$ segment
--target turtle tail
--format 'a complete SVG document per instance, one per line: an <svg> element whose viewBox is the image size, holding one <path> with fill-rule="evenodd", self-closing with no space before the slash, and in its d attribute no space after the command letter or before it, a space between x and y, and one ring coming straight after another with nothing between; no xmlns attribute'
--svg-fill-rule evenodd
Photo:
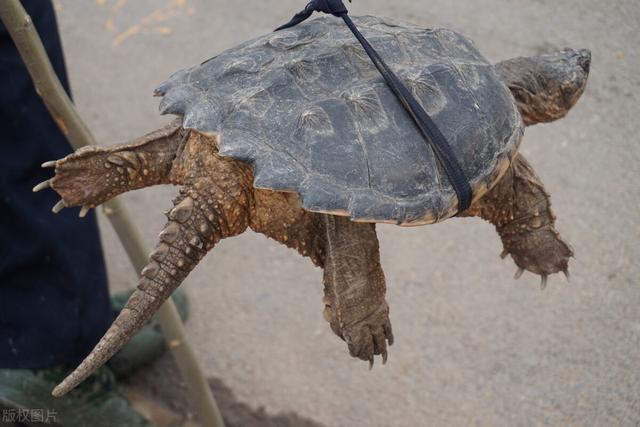
<svg viewBox="0 0 640 427"><path fill-rule="evenodd" d="M106 362L125 345L132 336L143 327L204 256L221 239L242 233L248 225L246 198L240 197L244 192L225 191L223 186L202 181L201 185L181 189L181 194L174 202L174 207L168 214L169 221L160 235L160 242L151 255L148 265L143 269L138 286L116 319L101 340L79 366L61 383L51 393L57 397L64 395L82 382Z"/></svg>

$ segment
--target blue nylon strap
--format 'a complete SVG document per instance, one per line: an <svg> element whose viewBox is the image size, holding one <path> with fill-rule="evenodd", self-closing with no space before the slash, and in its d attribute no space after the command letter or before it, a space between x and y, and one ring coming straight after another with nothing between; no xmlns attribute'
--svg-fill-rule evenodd
<svg viewBox="0 0 640 427"><path fill-rule="evenodd" d="M422 134L433 150L438 160L442 166L458 198L458 212L463 212L470 206L473 196L470 184L446 139L437 126L407 88L393 72L364 37L348 15L348 11L341 0L312 0L302 11L294 16L290 22L276 29L277 31L295 26L309 18L315 11L329 14L342 18L348 27L361 44L373 63L384 78L390 88L411 116Z"/></svg>

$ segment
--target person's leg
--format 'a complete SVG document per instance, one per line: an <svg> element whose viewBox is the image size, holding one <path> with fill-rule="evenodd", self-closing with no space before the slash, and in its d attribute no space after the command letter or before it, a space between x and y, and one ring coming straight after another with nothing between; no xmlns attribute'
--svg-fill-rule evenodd
<svg viewBox="0 0 640 427"><path fill-rule="evenodd" d="M64 364L73 365L87 354L107 328L113 317L109 301L106 274L95 216L91 214L81 221L72 210L53 215L50 208L57 202L54 194L45 192L33 194L31 188L47 178L48 172L39 168L42 163L65 155L73 151L55 124L35 90L28 73L6 29L0 24L0 124L2 128L2 153L0 163L0 368L40 368ZM39 33L56 72L68 92L69 88L53 7L49 1L28 0L23 2Z"/></svg>
<svg viewBox="0 0 640 427"><path fill-rule="evenodd" d="M50 391L66 374L69 366L73 366L85 357L108 328L116 314L109 298L106 273L95 215L91 213L81 220L73 210L65 210L55 216L50 209L58 200L53 192L31 192L34 186L48 177L48 172L39 166L44 162L62 157L73 151L52 119L34 88L29 75L6 29L0 22L0 124L2 128L0 164L0 405L37 410L45 410L56 415L54 421L66 426L103 425L146 426L149 422L134 411L122 392L110 368L104 368L84 387L62 399L53 399ZM53 7L49 0L22 0L23 5L33 20L56 72L68 93L69 87ZM141 342L158 349L163 340L161 334L154 329ZM150 360L159 354L159 349L142 361L126 359L126 369Z"/></svg>

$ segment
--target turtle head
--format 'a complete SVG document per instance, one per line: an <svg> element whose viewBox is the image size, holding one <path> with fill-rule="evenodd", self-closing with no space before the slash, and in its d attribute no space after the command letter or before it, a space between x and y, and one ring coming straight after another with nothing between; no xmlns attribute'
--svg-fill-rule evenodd
<svg viewBox="0 0 640 427"><path fill-rule="evenodd" d="M520 110L524 121L528 125L543 122L549 122L564 117L576 103L584 91L590 70L591 52L587 49L580 49L576 50L567 48L561 51L527 58L516 58L502 62L496 65L497 70L513 94Z"/></svg>

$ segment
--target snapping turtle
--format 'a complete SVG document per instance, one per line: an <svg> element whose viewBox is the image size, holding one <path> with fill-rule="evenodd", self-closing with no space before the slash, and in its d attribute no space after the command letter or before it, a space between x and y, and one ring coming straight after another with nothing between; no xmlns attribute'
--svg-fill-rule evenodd
<svg viewBox="0 0 640 427"><path fill-rule="evenodd" d="M161 112L180 116L175 122L128 144L109 148L87 148L42 166L55 168L55 176L33 190L51 187L63 198L53 209L82 205L81 215L120 193L157 184L173 184L182 186L147 267L142 271L138 288L96 348L53 393L63 395L111 357L152 315L209 250L222 239L243 233L248 227L294 249L324 269L324 315L334 332L347 342L350 355L372 362L375 354L385 359L393 338L374 223L382 222L408 226L429 224L449 218L457 213L457 198L429 146L346 27L334 17L323 17L299 26L252 40L190 69L178 72L157 89ZM557 234L547 192L527 161L517 151L525 126L562 118L580 97L586 84L590 62L590 51L566 49L552 54L507 60L492 66L466 37L447 29L426 29L372 17L353 18L358 26L421 103L448 140L473 188L473 205L459 216L477 216L494 223L504 245L503 257L510 254L519 268L541 275L544 284L549 274L567 270L572 250Z"/></svg>

